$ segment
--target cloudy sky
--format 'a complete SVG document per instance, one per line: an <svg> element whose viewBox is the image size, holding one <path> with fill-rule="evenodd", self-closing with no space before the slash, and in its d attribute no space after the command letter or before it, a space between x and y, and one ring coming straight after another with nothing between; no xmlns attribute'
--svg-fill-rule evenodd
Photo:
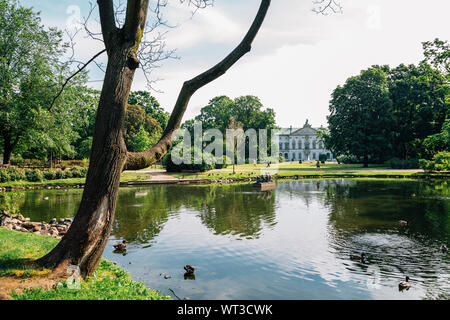
<svg viewBox="0 0 450 320"><path fill-rule="evenodd" d="M233 98L243 95L254 95L259 97L265 106L276 110L277 124L283 127L303 125L307 118L314 126L327 125L326 119L331 92L336 86L344 83L347 78L374 64L387 64L395 66L401 63L416 63L423 59L421 42L439 38L450 41L450 25L448 17L450 10L450 0L341 0L343 14L318 15L311 11L313 5L311 0L273 0L267 18L253 46L253 50L236 64L226 75L196 93L190 104L184 120L193 118L210 99L219 95L227 95ZM153 79L162 79L153 85L162 92L152 92L167 111L171 111L182 83L215 64L228 54L240 41L250 25L259 6L259 0L215 0L214 6L197 12L192 17L192 8L180 4L178 0L172 0L164 12L167 21L178 27L169 29L166 36L168 49L177 49L178 59L168 60L152 73ZM65 0L20 0L22 4L40 10L44 24L62 29L74 27L79 16L86 16L89 10L89 1ZM102 43L84 37L80 34L77 39L76 53L79 58L86 60L102 49ZM99 89L103 74L92 66L90 85ZM139 72L135 79L133 90L146 89L146 80ZM99 28L95 17L90 22L93 29Z"/></svg>

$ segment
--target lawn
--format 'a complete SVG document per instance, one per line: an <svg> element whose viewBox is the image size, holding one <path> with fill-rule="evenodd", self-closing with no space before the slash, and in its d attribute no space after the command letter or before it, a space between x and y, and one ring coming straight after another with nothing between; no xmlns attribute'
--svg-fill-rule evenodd
<svg viewBox="0 0 450 320"><path fill-rule="evenodd" d="M143 283L133 281L128 273L110 261L102 260L99 266L93 275L87 279L81 281L80 289L70 289L65 281L59 282L53 289L47 290L40 288L17 290L6 292L2 288L8 280L23 284L44 278L50 274L50 270L43 269L33 265L32 261L48 252L60 241L50 237L8 230L0 228L0 293L10 295L13 299L22 300L167 300L171 298L163 295L160 292L148 289Z"/></svg>
<svg viewBox="0 0 450 320"><path fill-rule="evenodd" d="M356 176L360 175L369 176L385 175L390 176L410 176L431 175L420 169L409 170L399 169L392 169L382 165L371 165L367 168L363 168L361 164L338 164L333 162L322 164L318 169L315 162L305 162L301 164L297 162L285 162L278 164L273 164L269 167L264 164L255 165L251 164L236 165L234 169L235 173L233 173L233 167L229 166L224 169L220 169L196 173L169 173L172 177L188 179L223 179L232 178L236 179L257 176L267 172L276 177L291 176L297 175L304 176L321 176L326 175L341 176Z"/></svg>
<svg viewBox="0 0 450 320"><path fill-rule="evenodd" d="M17 181L13 181L2 183L0 183L0 187L17 187L32 186L47 185L51 186L62 185L70 185L85 184L85 178L67 178L69 179L48 180L44 180L41 182ZM120 182L138 181L147 180L151 179L151 176L147 173L143 172L129 171L124 171L121 176Z"/></svg>

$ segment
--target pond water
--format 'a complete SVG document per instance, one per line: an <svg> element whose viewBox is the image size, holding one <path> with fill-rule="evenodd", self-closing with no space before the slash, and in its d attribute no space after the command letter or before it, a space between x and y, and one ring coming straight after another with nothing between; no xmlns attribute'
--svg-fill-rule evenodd
<svg viewBox="0 0 450 320"><path fill-rule="evenodd" d="M427 181L338 179L334 180L313 180L279 181L274 191L259 192L249 184L194 186L166 185L120 189L117 212L111 237L103 256L129 271L135 280L144 282L147 286L173 296L173 292L182 299L433 299L450 299L450 253L444 254L439 250L442 244L450 245L450 186L448 181ZM54 217L58 218L74 216L81 197L81 190L41 190L0 194L0 207L8 206L11 211L18 210L33 221L47 221ZM120 239L125 239L129 242L126 255L113 253L112 245ZM183 267L186 263L196 266L195 279L185 279ZM368 257L367 263L349 260L349 254L365 252ZM406 276L410 277L411 288L407 291L399 292L398 285ZM397 223L400 219L409 221L409 227L402 227Z"/></svg>

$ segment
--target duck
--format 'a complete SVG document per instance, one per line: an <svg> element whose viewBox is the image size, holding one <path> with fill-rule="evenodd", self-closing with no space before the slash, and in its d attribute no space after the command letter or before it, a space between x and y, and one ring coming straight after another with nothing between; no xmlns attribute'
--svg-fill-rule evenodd
<svg viewBox="0 0 450 320"><path fill-rule="evenodd" d="M191 265L186 265L185 264L184 269L187 272L185 273L192 274L193 274L195 270L195 268Z"/></svg>
<svg viewBox="0 0 450 320"><path fill-rule="evenodd" d="M442 245L441 248L442 253L447 253L448 251L448 249L446 245Z"/></svg>
<svg viewBox="0 0 450 320"><path fill-rule="evenodd" d="M401 291L406 289L407 291L410 287L409 278L409 276L406 276L406 277L405 281L401 281L399 284L399 290L401 290Z"/></svg>
<svg viewBox="0 0 450 320"><path fill-rule="evenodd" d="M360 255L356 254L350 254L350 259L353 260L358 260L362 262L365 262L366 256L366 255L363 251Z"/></svg>
<svg viewBox="0 0 450 320"><path fill-rule="evenodd" d="M403 226L408 226L408 221L404 220L399 220L400 225Z"/></svg>
<svg viewBox="0 0 450 320"><path fill-rule="evenodd" d="M122 240L124 241L118 243L112 246L117 250L125 250L127 245L127 244L126 240Z"/></svg>

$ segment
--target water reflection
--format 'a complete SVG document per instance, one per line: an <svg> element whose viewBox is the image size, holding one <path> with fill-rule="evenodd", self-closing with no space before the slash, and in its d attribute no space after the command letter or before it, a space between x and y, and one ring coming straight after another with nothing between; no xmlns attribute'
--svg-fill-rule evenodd
<svg viewBox="0 0 450 320"><path fill-rule="evenodd" d="M201 299L375 299L447 298L450 291L450 254L444 255L439 249L442 244L450 245L450 189L447 181L367 180L335 179L331 180L303 180L278 182L276 190L261 192L253 188L250 184L198 186L158 186L121 189L111 238L104 255L129 271L135 279L169 294L169 288L175 290L178 296ZM0 194L0 207L7 207L39 221L72 216L76 212L81 196L81 190L33 190L16 193ZM127 239L127 255L114 254L112 246L118 239ZM408 275L411 279L411 289L405 292L398 292L398 283ZM182 267L188 263L196 266L195 278L186 276ZM367 263L350 260L350 253L367 253ZM400 227L398 220L408 220L408 228Z"/></svg>

